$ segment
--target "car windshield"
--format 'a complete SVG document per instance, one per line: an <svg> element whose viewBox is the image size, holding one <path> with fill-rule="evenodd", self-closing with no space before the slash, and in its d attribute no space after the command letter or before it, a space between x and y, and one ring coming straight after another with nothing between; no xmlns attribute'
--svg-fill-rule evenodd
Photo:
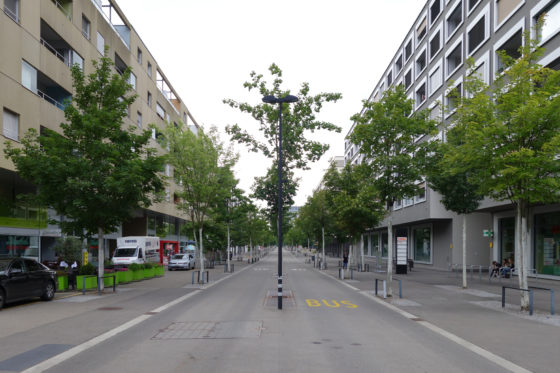
<svg viewBox="0 0 560 373"><path fill-rule="evenodd" d="M114 255L114 257L131 257L136 256L136 248L120 248L118 249L117 249Z"/></svg>
<svg viewBox="0 0 560 373"><path fill-rule="evenodd" d="M182 254L176 254L174 255L173 255L172 259L183 259L184 257L184 255Z"/></svg>

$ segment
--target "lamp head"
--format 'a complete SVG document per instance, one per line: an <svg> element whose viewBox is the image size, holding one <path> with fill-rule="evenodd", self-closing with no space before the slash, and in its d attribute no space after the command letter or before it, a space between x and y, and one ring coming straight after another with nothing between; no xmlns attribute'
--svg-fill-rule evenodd
<svg viewBox="0 0 560 373"><path fill-rule="evenodd" d="M262 100L264 103L273 104L280 102L279 101L275 96L271 95L267 95L262 98Z"/></svg>

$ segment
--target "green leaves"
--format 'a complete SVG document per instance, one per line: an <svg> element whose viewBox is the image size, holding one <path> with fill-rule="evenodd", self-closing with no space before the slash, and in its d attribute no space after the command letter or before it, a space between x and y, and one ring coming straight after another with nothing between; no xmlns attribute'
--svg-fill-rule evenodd
<svg viewBox="0 0 560 373"><path fill-rule="evenodd" d="M113 63L109 58L103 57L98 61L94 61L95 70L87 76L75 65L72 70L73 83L75 91L72 102L65 107L66 122L60 124L61 134L44 127L39 135L34 129L27 132L22 142L22 148L15 149L10 143L6 144L5 155L13 161L20 175L36 185L38 197L67 218L61 225L68 232L81 232L85 229L86 235L97 234L99 228L106 232L115 231L123 221L127 220L134 209L150 205L155 194L163 189L164 183L157 173L162 169L163 159L156 155L155 149L149 148L150 131L137 133L131 128L123 129L123 121L128 107L137 97L129 94L128 71L121 76L112 72Z"/></svg>

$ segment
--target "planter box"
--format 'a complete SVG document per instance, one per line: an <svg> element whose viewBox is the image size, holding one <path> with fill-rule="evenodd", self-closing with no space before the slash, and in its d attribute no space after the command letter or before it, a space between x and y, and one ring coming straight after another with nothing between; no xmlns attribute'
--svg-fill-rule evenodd
<svg viewBox="0 0 560 373"><path fill-rule="evenodd" d="M151 269L144 269L144 278L151 278L155 276L155 273L154 268L149 268Z"/></svg>
<svg viewBox="0 0 560 373"><path fill-rule="evenodd" d="M157 276L164 276L165 271L164 270L164 266L162 265L159 266L154 268L155 274Z"/></svg>
<svg viewBox="0 0 560 373"><path fill-rule="evenodd" d="M128 283L133 281L133 272L131 271L118 271L116 272L117 276L117 283L121 284L124 283Z"/></svg>
<svg viewBox="0 0 560 373"><path fill-rule="evenodd" d="M97 277L87 277L85 280L85 288L88 289L96 289L97 287ZM78 291L83 289L83 280L84 276L78 276L76 277L77 287Z"/></svg>
<svg viewBox="0 0 560 373"><path fill-rule="evenodd" d="M57 276L57 278L58 286L57 291L67 291L68 289L68 276Z"/></svg>
<svg viewBox="0 0 560 373"><path fill-rule="evenodd" d="M104 286L107 287L111 287L113 286L113 282L114 278L112 277L104 277ZM116 284L118 284L119 283L118 278L117 276L116 278ZM116 275L116 273L111 273L110 276ZM110 274L105 274L108 275Z"/></svg>
<svg viewBox="0 0 560 373"><path fill-rule="evenodd" d="M133 276L133 281L139 281L144 279L144 271L142 268L141 270L131 271L129 269L129 272L132 272Z"/></svg>

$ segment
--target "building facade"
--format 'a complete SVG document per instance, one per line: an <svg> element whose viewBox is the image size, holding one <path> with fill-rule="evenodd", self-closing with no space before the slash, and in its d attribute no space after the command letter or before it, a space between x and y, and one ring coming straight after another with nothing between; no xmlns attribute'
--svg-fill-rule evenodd
<svg viewBox="0 0 560 373"><path fill-rule="evenodd" d="M475 72L489 84L505 68L497 53L502 50L512 57L519 56L518 49L524 42L523 33L528 29L536 39L534 27L539 17L546 12L547 19L539 39L545 51L539 63L556 70L560 69L560 0L428 0L369 97L373 101L379 100L387 88L403 84L409 97L415 101L414 110L430 109L432 118L441 122L439 139L445 140L445 126L449 123L454 112L454 98L447 95L454 87L463 95L463 82L467 73L466 60L471 57L475 62ZM440 195L429 188L423 182L418 185L424 190L420 194L395 203L392 215L395 237L406 237L409 258L413 259L416 265L440 269L449 269L462 263L462 217L446 210L440 202ZM513 256L515 245L515 211L510 203L485 199L477 211L467 216L468 231L467 264L487 266L494 260L500 261ZM531 210L530 238L531 248L530 267L541 275L560 279L560 205L533 206ZM385 222L365 234L366 250L368 255L379 259L387 257L387 224ZM356 164L364 160L357 146L345 141L345 162Z"/></svg>
<svg viewBox="0 0 560 373"><path fill-rule="evenodd" d="M130 107L124 125L145 129L151 123L163 129L164 124L182 121L196 131L197 125L183 101L179 97L141 39L114 0L0 0L3 10L0 14L0 105L2 112L0 123L3 137L0 147L3 152L5 140L18 144L25 133L30 128L40 131L42 127L57 130L64 119L64 101L72 96L71 66L78 63L87 75L93 68L91 61L99 59L108 47L107 56L114 60L116 72L121 73L128 67L132 68L130 82L138 98ZM12 163L3 156L0 159L0 255L23 255L35 257L42 261L56 259L52 247L57 237L62 237L60 227L47 224L49 218L59 218L54 211L25 204L18 199L19 195L33 192L35 187L19 177ZM165 201L139 211L116 232L106 235L106 255L116 248L116 237L132 235L160 235L165 249L177 249L180 243L188 240L180 234L180 227L185 224L184 215L177 209L175 188L172 182L167 186ZM165 151L156 140L158 130L154 130L152 147ZM88 244L91 249L97 249L97 241L94 237ZM168 164L162 173L172 177L172 169ZM97 256L97 250L91 250L90 255Z"/></svg>

